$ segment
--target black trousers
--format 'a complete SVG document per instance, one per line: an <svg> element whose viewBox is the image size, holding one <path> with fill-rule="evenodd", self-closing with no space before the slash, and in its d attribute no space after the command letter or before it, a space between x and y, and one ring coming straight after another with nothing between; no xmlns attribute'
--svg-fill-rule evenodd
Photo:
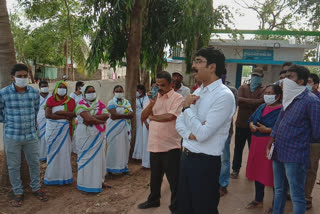
<svg viewBox="0 0 320 214"><path fill-rule="evenodd" d="M257 181L255 181L255 200L259 202L263 202L264 197L264 193L265 185Z"/></svg>
<svg viewBox="0 0 320 214"><path fill-rule="evenodd" d="M157 153L150 152L150 157L151 177L150 184L151 192L148 198L148 201L152 202L160 200L161 196L161 186L164 174L166 174L170 187L171 193L171 203L169 207L171 211L175 211L177 206L177 201L176 197L178 185L179 174L179 170L181 151L180 149L174 149L167 152L163 152Z"/></svg>
<svg viewBox="0 0 320 214"><path fill-rule="evenodd" d="M242 128L236 127L235 142L234 154L233 159L232 167L233 171L235 171L239 172L241 167L243 150L247 140L248 142L248 147L250 147L251 141L251 130L248 128Z"/></svg>
<svg viewBox="0 0 320 214"><path fill-rule="evenodd" d="M201 156L193 155L183 152L181 156L180 171L179 179L178 198L178 214L218 214L218 206L220 198L219 187L219 178L221 165L221 161L220 156Z"/></svg>

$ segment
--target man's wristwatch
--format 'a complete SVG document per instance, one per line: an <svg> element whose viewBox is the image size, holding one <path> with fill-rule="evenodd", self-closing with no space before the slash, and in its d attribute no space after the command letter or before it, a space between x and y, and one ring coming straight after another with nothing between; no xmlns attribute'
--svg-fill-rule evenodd
<svg viewBox="0 0 320 214"><path fill-rule="evenodd" d="M183 112L187 109L191 107L189 106L185 107L183 107L182 112Z"/></svg>

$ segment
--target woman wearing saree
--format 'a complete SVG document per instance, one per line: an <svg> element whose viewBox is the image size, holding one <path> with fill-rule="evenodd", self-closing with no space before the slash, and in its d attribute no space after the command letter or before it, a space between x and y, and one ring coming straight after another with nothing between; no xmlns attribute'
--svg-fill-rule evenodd
<svg viewBox="0 0 320 214"><path fill-rule="evenodd" d="M81 191L93 193L98 193L102 191L104 181L106 165L105 152L105 144L106 122L109 116L105 105L101 101L96 99L96 93L95 89L92 85L86 84L82 89L83 98L77 105L76 112L78 120L78 124L75 133L75 146L78 152L78 157L77 162L78 166L77 187Z"/></svg>
<svg viewBox="0 0 320 214"><path fill-rule="evenodd" d="M44 182L47 185L61 185L68 184L73 182L73 178L71 164L71 142L73 133L74 121L75 114L74 111L76 105L74 100L67 95L67 84L63 81L59 81L56 85L52 96L48 98L45 108L45 115L47 119L45 139L47 144L48 151L47 158L47 168L45 173Z"/></svg>
<svg viewBox="0 0 320 214"><path fill-rule="evenodd" d="M273 174L272 161L267 159L265 155L266 147L270 138L270 134L280 112L282 106L281 103L282 90L280 86L276 85L271 85L266 87L264 95L265 104L260 105L258 108L249 119L249 126L251 130L252 134L252 139L249 152L247 166L246 171L246 175L249 180L255 181L255 200L249 203L246 208L249 209L261 207L263 206L264 190L265 186L274 187L273 178Z"/></svg>
<svg viewBox="0 0 320 214"><path fill-rule="evenodd" d="M123 87L119 85L115 86L113 91L114 95L113 99L108 102L108 110L111 116L107 121L107 128L106 132L108 148L107 147L106 166L108 174L117 173L128 173L128 161L130 148L131 134L131 123L130 119L132 119L134 115L130 102L124 98L124 94Z"/></svg>
<svg viewBox="0 0 320 214"><path fill-rule="evenodd" d="M146 94L146 90L144 86L142 85L138 85L137 88L136 109L136 137L134 151L132 155L132 158L137 159L141 159L142 161L142 166L145 168L150 168L150 154L147 150L148 138L148 130L147 128L149 125L148 121L141 121L141 115L142 111L146 105L149 101L149 99L147 95Z"/></svg>
<svg viewBox="0 0 320 214"><path fill-rule="evenodd" d="M44 107L46 104L47 99L51 96L51 93L49 93L48 82L44 80L43 80L39 82L40 94L40 104L39 111L37 117L38 134L40 139L39 153L40 155L40 161L46 161L47 155L47 147L45 139L46 125L46 120Z"/></svg>

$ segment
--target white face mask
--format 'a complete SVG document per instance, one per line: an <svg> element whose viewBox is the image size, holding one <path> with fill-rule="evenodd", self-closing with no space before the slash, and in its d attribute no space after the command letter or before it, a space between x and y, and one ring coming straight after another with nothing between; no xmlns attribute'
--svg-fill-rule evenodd
<svg viewBox="0 0 320 214"><path fill-rule="evenodd" d="M306 89L306 86L303 86L299 85L294 81L290 79L286 78L283 81L283 106L284 110L290 105L292 101Z"/></svg>
<svg viewBox="0 0 320 214"><path fill-rule="evenodd" d="M140 97L141 95L141 93L137 91L136 93L136 97Z"/></svg>
<svg viewBox="0 0 320 214"><path fill-rule="evenodd" d="M267 105L271 105L276 102L276 95L264 95L264 100Z"/></svg>
<svg viewBox="0 0 320 214"><path fill-rule="evenodd" d="M92 101L96 99L96 93L87 93L89 94L85 94L85 98L89 101Z"/></svg>
<svg viewBox="0 0 320 214"><path fill-rule="evenodd" d="M118 98L124 98L124 93L115 93L115 97Z"/></svg>
<svg viewBox="0 0 320 214"><path fill-rule="evenodd" d="M63 96L66 95L67 91L67 89L65 88L58 88L57 93L59 96Z"/></svg>
<svg viewBox="0 0 320 214"><path fill-rule="evenodd" d="M20 88L23 88L27 86L29 82L29 79L27 78L20 78L14 77L15 79L15 85Z"/></svg>
<svg viewBox="0 0 320 214"><path fill-rule="evenodd" d="M40 91L43 93L48 93L49 89L49 87L43 87L39 89L41 90Z"/></svg>

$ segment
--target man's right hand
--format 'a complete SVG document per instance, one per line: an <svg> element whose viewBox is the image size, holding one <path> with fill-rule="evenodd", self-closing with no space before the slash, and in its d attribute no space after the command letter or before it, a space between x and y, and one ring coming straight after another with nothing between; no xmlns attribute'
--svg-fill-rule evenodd
<svg viewBox="0 0 320 214"><path fill-rule="evenodd" d="M191 104L195 104L196 102L200 97L201 96L197 96L195 95L192 94L188 95L184 103L184 107L190 107Z"/></svg>
<svg viewBox="0 0 320 214"><path fill-rule="evenodd" d="M196 137L191 133L189 136L190 141L191 140L193 140L197 141Z"/></svg>
<svg viewBox="0 0 320 214"><path fill-rule="evenodd" d="M266 147L266 158L268 158L272 144L275 140L275 139L271 137Z"/></svg>

